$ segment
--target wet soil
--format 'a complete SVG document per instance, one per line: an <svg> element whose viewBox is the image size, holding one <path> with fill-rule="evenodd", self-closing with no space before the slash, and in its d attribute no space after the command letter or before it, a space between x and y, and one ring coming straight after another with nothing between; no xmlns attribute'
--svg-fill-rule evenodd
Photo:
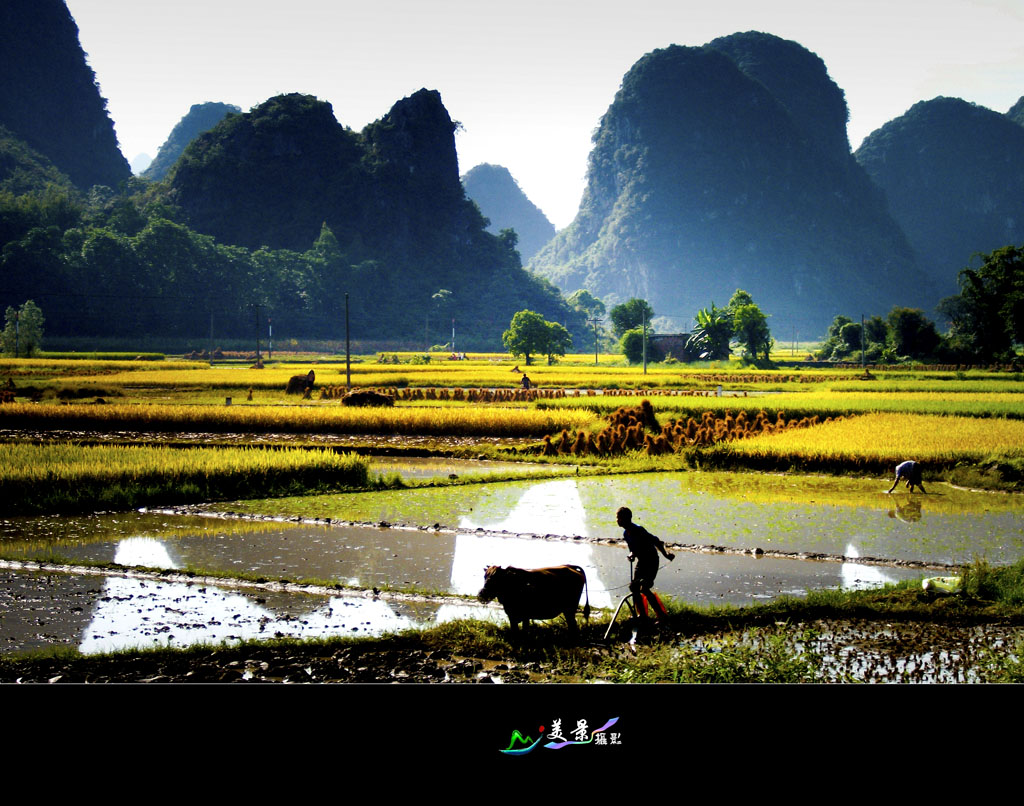
<svg viewBox="0 0 1024 806"><path fill-rule="evenodd" d="M484 445L508 448L517 448L538 444L538 439L530 437L481 437L390 435L315 433L190 432L102 431L63 429L42 430L20 429L0 429L0 441L48 443L53 442L72 442L85 445L98 444L142 444L154 446L190 447L203 446L276 445L292 447L333 447L367 455L394 456L442 456L454 454L473 455L474 449Z"/></svg>
<svg viewBox="0 0 1024 806"><path fill-rule="evenodd" d="M608 644L599 641L604 626L585 629L582 645L563 648L552 661L551 645L568 642L566 634L558 629L541 628L510 650L472 657L438 648L418 634L405 634L363 643L316 643L285 646L266 643L175 652L158 651L146 653L74 658L0 659L0 682L9 683L271 683L473 683L477 684L602 682L600 673L581 675L581 666L599 670L603 661L635 661L668 645L710 652L727 635L715 630L703 632L672 628L634 644L629 641L624 630ZM798 649L810 649L822 658L816 682L965 683L984 681L980 668L991 655L1024 641L1024 625L1001 619L980 622L975 617L934 622L852 619L822 619L784 626Z"/></svg>

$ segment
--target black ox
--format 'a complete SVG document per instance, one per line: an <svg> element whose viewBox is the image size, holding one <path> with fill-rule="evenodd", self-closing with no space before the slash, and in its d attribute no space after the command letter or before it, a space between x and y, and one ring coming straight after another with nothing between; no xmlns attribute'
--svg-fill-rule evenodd
<svg viewBox="0 0 1024 806"><path fill-rule="evenodd" d="M315 381L315 370L310 370L308 374L292 376L288 381L286 387L286 394L300 394L305 396L311 392L314 387Z"/></svg>
<svg viewBox="0 0 1024 806"><path fill-rule="evenodd" d="M513 632L517 631L520 623L526 624L530 620L548 620L564 613L570 633L576 634L578 630L575 617L581 593L587 588L587 598L584 610L584 618L589 620L589 590L584 570L578 566L564 565L531 570L509 567L489 566L485 571L485 584L477 596L481 601L486 602L496 599L501 603L509 619Z"/></svg>

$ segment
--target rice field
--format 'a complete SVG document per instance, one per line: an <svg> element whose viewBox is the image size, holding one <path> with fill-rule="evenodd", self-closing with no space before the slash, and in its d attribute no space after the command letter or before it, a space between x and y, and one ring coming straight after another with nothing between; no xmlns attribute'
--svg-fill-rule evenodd
<svg viewBox="0 0 1024 806"><path fill-rule="evenodd" d="M17 443L0 445L0 513L7 515L106 509L123 509L146 505L163 505L246 496L276 495L366 487L370 481L367 463L355 455L325 450L245 448L177 448L136 445L119 446L41 445Z"/></svg>
<svg viewBox="0 0 1024 806"><path fill-rule="evenodd" d="M706 410L724 415L727 410L736 413L742 411L753 417L760 409L785 411L787 417L834 416L879 412L906 413L922 413L953 416L987 417L1024 419L1024 392L963 392L956 394L941 392L897 392L883 395L867 392L834 389L745 396L638 394L631 396L592 396L580 398L570 397L536 401L535 408L549 410L583 407L605 417L621 406L638 406L645 398L649 400L659 415L678 417L700 417Z"/></svg>
<svg viewBox="0 0 1024 806"><path fill-rule="evenodd" d="M503 360L436 361L429 364L381 364L366 360L353 361L347 374L344 362L269 364L259 370L243 366L210 366L202 362L50 362L33 366L0 368L0 374L39 375L47 370L55 382L91 383L162 389L200 386L213 391L246 389L283 391L290 376L315 371L317 387L345 385L350 375L353 387L456 387L501 388L518 387L524 371L535 385L550 388L585 389L638 389L642 388L707 389L723 384L730 388L783 389L856 377L854 370L741 370L736 366L650 365L646 375L640 367L603 363L599 366L571 363L526 366L507 357Z"/></svg>
<svg viewBox="0 0 1024 806"><path fill-rule="evenodd" d="M350 408L320 392L345 389L345 362L279 364L256 370L245 366L209 366L200 362L122 362L31 360L5 361L0 367L50 374L48 395L63 384L79 398L89 386L127 394L129 402L102 405L47 402L0 405L0 429L115 431L168 433L303 434L545 440L539 447L554 460L583 456L629 470L635 458L675 451L681 463L692 449L760 468L765 457L785 457L822 467L864 467L911 456L924 461L978 463L990 457L1020 461L1021 434L1014 429L1024 420L1024 381L1015 373L974 370L959 372L944 368L876 371L871 381L857 368L742 370L732 363L652 365L645 376L640 368L624 366L618 356L603 356L597 367L587 355L570 356L557 365L520 366L548 398L522 399L515 359L494 354L451 362L435 355L428 364L391 363L390 356L361 357L350 365L353 388L376 388L397 398L394 408ZM621 407L638 407L647 399L659 422L631 440L609 433L608 418ZM703 439L663 431L673 423L703 422L711 416L729 427ZM316 372L314 401L283 394L289 377ZM794 433L755 436L761 428L732 429L731 422L804 425ZM715 396L716 386L739 394ZM844 423L817 424L841 416ZM84 366L97 374L79 374ZM925 436L940 441L922 444Z"/></svg>
<svg viewBox="0 0 1024 806"><path fill-rule="evenodd" d="M484 406L451 408L424 407L392 408L354 408L335 406L223 406L92 404L15 404L0 405L0 428L57 429L73 428L82 429L200 432L264 432L504 437L540 437L556 431L589 427L597 420L592 412L576 409L552 411Z"/></svg>
<svg viewBox="0 0 1024 806"><path fill-rule="evenodd" d="M892 413L872 413L823 424L813 428L798 429L741 440L730 444L729 449L736 454L751 456L795 456L816 461L854 463L860 459L895 461L911 457L923 461L945 464L966 460L979 462L993 456L1015 459L1024 458L1024 422L1016 419L1001 419Z"/></svg>
<svg viewBox="0 0 1024 806"><path fill-rule="evenodd" d="M206 362L181 361L125 360L76 359L47 358L0 358L0 376L59 376L74 375L77 383L84 376L94 375L101 376L106 380L114 376L129 375L136 383L139 376L133 373L185 372L210 369Z"/></svg>

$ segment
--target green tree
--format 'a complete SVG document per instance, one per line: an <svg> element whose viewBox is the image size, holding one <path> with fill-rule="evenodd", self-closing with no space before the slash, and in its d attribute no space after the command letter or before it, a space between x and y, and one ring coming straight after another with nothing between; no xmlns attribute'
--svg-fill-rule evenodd
<svg viewBox="0 0 1024 806"><path fill-rule="evenodd" d="M884 320L879 316L875 315L865 320L864 327L866 340L869 345L872 344L885 345L888 337L888 328Z"/></svg>
<svg viewBox="0 0 1024 806"><path fill-rule="evenodd" d="M862 342L862 328L860 324L855 322L849 322L844 325L840 331L840 339L846 353L849 354L860 350Z"/></svg>
<svg viewBox="0 0 1024 806"><path fill-rule="evenodd" d="M913 309L897 306L892 309L887 317L890 340L897 355L908 356L914 358L924 358L932 355L941 342L941 338L937 332L934 323L927 319L920 309Z"/></svg>
<svg viewBox="0 0 1024 806"><path fill-rule="evenodd" d="M940 312L951 320L950 343L979 362L1010 357L1014 343L1024 342L1024 247L1008 246L986 255L979 255L984 263L977 269L965 269L959 274L960 294L943 300L939 306Z"/></svg>
<svg viewBox="0 0 1024 806"><path fill-rule="evenodd" d="M43 332L43 325L45 320L41 311L32 300L28 300L20 308L8 307L5 316L5 327L2 333L3 351L5 355L22 356L30 356L41 347Z"/></svg>
<svg viewBox="0 0 1024 806"><path fill-rule="evenodd" d="M733 339L743 347L744 355L747 359L756 362L768 362L771 350L774 345L767 322L767 317L754 302L750 294L738 288L729 302L728 310L732 312L733 326Z"/></svg>
<svg viewBox="0 0 1024 806"><path fill-rule="evenodd" d="M519 235L514 228L502 228L497 237L499 243L511 262L518 266L521 266L521 256L518 250Z"/></svg>
<svg viewBox="0 0 1024 806"><path fill-rule="evenodd" d="M734 311L742 306L754 304L753 296L741 289L737 289L734 293L727 307L730 311Z"/></svg>
<svg viewBox="0 0 1024 806"><path fill-rule="evenodd" d="M712 301L710 309L704 308L698 311L696 319L696 327L690 336L687 345L688 349L694 352L703 360L727 360L731 354L730 342L733 334L733 317L727 309L718 309Z"/></svg>
<svg viewBox="0 0 1024 806"><path fill-rule="evenodd" d="M503 333L502 340L507 350L513 355L522 355L527 366L531 364L531 356L539 354L548 355L549 360L555 355L564 355L564 346L571 346L571 339L567 331L563 326L548 322L538 313L528 310L521 310L514 314L508 330Z"/></svg>
<svg viewBox="0 0 1024 806"><path fill-rule="evenodd" d="M620 340L620 349L631 364L643 362L644 340L644 331L641 326L627 331ZM647 359L648 363L662 361L664 356L661 352L650 340L650 330L647 334Z"/></svg>
<svg viewBox="0 0 1024 806"><path fill-rule="evenodd" d="M548 322L548 340L544 352L547 356L549 366L553 364L555 356L564 356L567 349L571 347L573 342L570 334L566 328L559 323L553 322Z"/></svg>
<svg viewBox="0 0 1024 806"><path fill-rule="evenodd" d="M654 312L652 308L644 299L633 298L611 308L609 314L612 324L615 337L620 339L626 331L640 327L645 320L649 328Z"/></svg>

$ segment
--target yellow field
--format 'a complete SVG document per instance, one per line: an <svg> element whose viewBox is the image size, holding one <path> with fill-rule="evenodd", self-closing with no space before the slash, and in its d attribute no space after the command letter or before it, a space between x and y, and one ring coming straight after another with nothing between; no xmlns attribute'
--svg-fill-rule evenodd
<svg viewBox="0 0 1024 806"><path fill-rule="evenodd" d="M73 375L77 378L93 375L108 378L115 374L131 373L130 377L135 378L135 373L153 371L158 367L163 371L207 370L210 366L204 362L178 361L165 361L157 362L145 360L137 361L28 358L0 358L0 375L7 376Z"/></svg>
<svg viewBox="0 0 1024 806"><path fill-rule="evenodd" d="M87 477L111 480L136 480L150 476L181 477L197 474L230 473L258 474L300 468L324 471L362 465L362 476L366 475L365 463L353 454L342 454L326 449L319 450L298 448L273 450L257 447L204 449L200 448L177 448L133 445L82 446L70 444L41 445L23 444L0 444L0 481L5 482L44 482L48 484L76 483Z"/></svg>
<svg viewBox="0 0 1024 806"><path fill-rule="evenodd" d="M853 371L740 370L726 365L721 368L693 367L685 365L651 366L645 375L641 368L603 363L599 366L576 364L537 365L532 367L506 359L502 361L435 362L423 365L398 365L363 362L352 364L350 372L352 387L517 387L524 371L536 386L545 388L598 389L667 388L690 389L723 385L729 388L771 388L810 383L816 384L855 376ZM83 373L81 365L74 367L75 375L65 375L56 368L54 382L80 386L94 383L107 387L124 386L134 388L170 389L199 387L210 390L254 389L283 391L290 377L315 371L317 387L346 385L345 363L323 363L272 365L262 369L234 366L208 367L202 364L163 364L156 366L150 361L148 365L128 368L93 366L95 374Z"/></svg>
<svg viewBox="0 0 1024 806"><path fill-rule="evenodd" d="M123 510L152 505L162 505L249 496L254 497L359 488L364 488L371 482L367 463L354 454L342 454L328 449L310 450L297 448L281 450L256 447L230 448L174 448L140 445L108 446L0 444L0 512L6 515L110 509Z"/></svg>
<svg viewBox="0 0 1024 806"><path fill-rule="evenodd" d="M234 406L90 404L65 405L16 403L0 406L0 428L25 428L48 429L73 427L165 431L308 432L350 434L391 434L448 436L538 437L566 429L572 430L592 426L597 416L582 410L542 410L483 406L451 408L435 407L355 408L336 406L272 406L242 405Z"/></svg>
<svg viewBox="0 0 1024 806"><path fill-rule="evenodd" d="M881 394L862 391L848 391L839 389L793 392L773 396L769 402L777 409L789 408L826 413L855 413L890 412L1020 418L1024 417L1024 389L1018 392L977 392L963 391L958 393L931 391L918 392L906 391Z"/></svg>
<svg viewBox="0 0 1024 806"><path fill-rule="evenodd" d="M903 458L949 462L963 459L977 461L993 455L1012 458L1024 458L1024 421L1004 419L886 413L853 417L807 429L799 429L730 443L729 448L733 452L754 456L793 455L816 460L852 461L857 457L888 460Z"/></svg>

